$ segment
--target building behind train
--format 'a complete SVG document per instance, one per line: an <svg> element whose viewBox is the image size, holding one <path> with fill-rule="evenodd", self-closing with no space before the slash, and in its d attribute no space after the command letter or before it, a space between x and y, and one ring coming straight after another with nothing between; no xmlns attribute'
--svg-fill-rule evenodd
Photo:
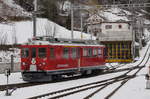
<svg viewBox="0 0 150 99"><path fill-rule="evenodd" d="M115 22L110 21L106 20L102 17L97 14L93 14L92 16L87 19L87 29L88 33L92 33L92 35L96 36L98 41L103 44L106 45L107 49L107 62L132 62L134 58L135 49L134 44L135 46L135 38L132 26L130 21L124 21L122 20Z"/></svg>

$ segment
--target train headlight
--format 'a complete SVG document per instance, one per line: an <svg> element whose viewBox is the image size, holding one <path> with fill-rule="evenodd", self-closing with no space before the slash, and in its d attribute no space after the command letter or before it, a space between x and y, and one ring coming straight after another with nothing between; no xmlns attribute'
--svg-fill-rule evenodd
<svg viewBox="0 0 150 99"><path fill-rule="evenodd" d="M43 61L42 65L46 65L45 61L44 63Z"/></svg>
<svg viewBox="0 0 150 99"><path fill-rule="evenodd" d="M21 64L24 66L27 64L24 62Z"/></svg>

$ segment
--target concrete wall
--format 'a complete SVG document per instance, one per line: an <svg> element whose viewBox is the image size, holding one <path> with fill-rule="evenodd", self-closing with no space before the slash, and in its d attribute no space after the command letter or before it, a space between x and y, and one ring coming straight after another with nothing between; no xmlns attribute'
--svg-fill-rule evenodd
<svg viewBox="0 0 150 99"><path fill-rule="evenodd" d="M132 41L133 37L131 36L133 35L132 32L132 27L127 23L102 23L101 27L102 31L99 36L99 40L102 41ZM106 26L109 26L107 25L112 26L110 29L106 29ZM121 28L119 28L119 25L121 25Z"/></svg>

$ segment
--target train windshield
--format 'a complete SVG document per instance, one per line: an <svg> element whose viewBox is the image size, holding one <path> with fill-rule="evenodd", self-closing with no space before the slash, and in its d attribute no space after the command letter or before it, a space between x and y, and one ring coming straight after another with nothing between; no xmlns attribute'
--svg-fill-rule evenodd
<svg viewBox="0 0 150 99"><path fill-rule="evenodd" d="M38 51L38 55L41 59L42 58L46 57L46 48L39 48Z"/></svg>
<svg viewBox="0 0 150 99"><path fill-rule="evenodd" d="M29 56L29 48L22 48L21 55L22 58L25 58Z"/></svg>
<svg viewBox="0 0 150 99"><path fill-rule="evenodd" d="M36 48L32 48L31 51L31 57L34 58L36 57Z"/></svg>

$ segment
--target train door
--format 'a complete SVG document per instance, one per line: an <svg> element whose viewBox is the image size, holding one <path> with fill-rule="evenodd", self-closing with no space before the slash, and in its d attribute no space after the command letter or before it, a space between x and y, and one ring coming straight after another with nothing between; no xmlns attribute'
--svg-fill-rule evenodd
<svg viewBox="0 0 150 99"><path fill-rule="evenodd" d="M57 47L51 46L49 49L49 59L48 63L47 70L51 70L56 68L56 64L57 64L59 60L58 61L59 58L57 57L60 57L59 51L59 47ZM57 52L57 53L56 54L56 52Z"/></svg>
<svg viewBox="0 0 150 99"><path fill-rule="evenodd" d="M47 52L47 47L39 47L38 49L37 47L36 53L37 51L37 56L34 58L36 58L35 61L36 59L37 70L45 70L45 68L48 64L48 60L47 56L48 50Z"/></svg>
<svg viewBox="0 0 150 99"><path fill-rule="evenodd" d="M28 70L31 59L30 61L30 52L29 54L30 50L31 49L23 47L21 50L21 70Z"/></svg>
<svg viewBox="0 0 150 99"><path fill-rule="evenodd" d="M57 54L58 57L57 58L56 69L63 69L70 68L70 64L69 59L70 55L69 57L70 49L69 47L61 47L61 49L60 47L58 51L62 53L59 54L59 57Z"/></svg>
<svg viewBox="0 0 150 99"><path fill-rule="evenodd" d="M37 62L36 56L37 56L36 52L37 52L35 47L31 47L30 50L30 61L31 63L29 67L29 71L37 71L36 61Z"/></svg>
<svg viewBox="0 0 150 99"><path fill-rule="evenodd" d="M93 49L90 47L84 47L83 50L82 63L83 68L84 67L90 66L94 65L92 64L93 62L92 58L94 57L92 57L93 53Z"/></svg>
<svg viewBox="0 0 150 99"><path fill-rule="evenodd" d="M80 48L76 47L72 48L70 48L70 59L69 63L70 61L69 65L70 64L72 68L78 68L79 72L80 70L80 64L81 66L80 59Z"/></svg>

